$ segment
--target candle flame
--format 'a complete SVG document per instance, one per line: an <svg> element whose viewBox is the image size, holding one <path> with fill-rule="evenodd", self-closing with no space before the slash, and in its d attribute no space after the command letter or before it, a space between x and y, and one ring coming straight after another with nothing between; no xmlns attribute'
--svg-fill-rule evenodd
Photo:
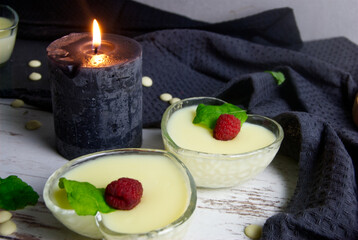
<svg viewBox="0 0 358 240"><path fill-rule="evenodd" d="M92 45L95 52L96 53L98 52L96 51L100 48L101 44L101 34L100 29L98 23L96 19L94 19L93 24L93 40Z"/></svg>

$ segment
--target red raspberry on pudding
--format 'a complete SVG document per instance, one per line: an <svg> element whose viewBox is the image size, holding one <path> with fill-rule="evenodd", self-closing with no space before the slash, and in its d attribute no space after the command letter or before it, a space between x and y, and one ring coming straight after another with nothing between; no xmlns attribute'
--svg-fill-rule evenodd
<svg viewBox="0 0 358 240"><path fill-rule="evenodd" d="M229 114L221 114L218 119L214 128L213 133L214 138L218 140L226 141L234 139L238 134L240 130L241 126L241 124L240 120L233 115Z"/></svg>
<svg viewBox="0 0 358 240"><path fill-rule="evenodd" d="M108 205L115 209L124 210L128 210L132 209L140 203L141 198L143 194L143 190L142 185L138 180L129 178L120 178L117 180L113 181L109 184L107 186L105 190L105 199Z"/></svg>

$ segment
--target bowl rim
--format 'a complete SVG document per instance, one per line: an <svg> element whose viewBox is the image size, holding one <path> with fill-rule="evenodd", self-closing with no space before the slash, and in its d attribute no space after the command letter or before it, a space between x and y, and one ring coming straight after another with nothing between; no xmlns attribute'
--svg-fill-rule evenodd
<svg viewBox="0 0 358 240"><path fill-rule="evenodd" d="M183 99L169 106L165 111L162 118L161 123L161 130L163 141L167 140L167 143L172 146L177 153L182 155L191 156L200 156L200 158L211 159L220 159L220 161L227 160L232 161L233 159L240 160L248 156L253 155L271 148L281 143L284 137L284 132L282 126L276 121L268 117L256 114L247 114L249 119L254 117L263 119L272 123L277 127L278 131L278 135L275 140L270 144L260 148L251 151L240 153L232 154L212 153L202 152L180 147L174 141L170 136L168 132L166 127L169 120L169 112L178 105L182 105L185 101L186 102L197 100L201 100L207 99L224 103L228 103L227 102L218 98L212 97L192 97L190 98Z"/></svg>
<svg viewBox="0 0 358 240"><path fill-rule="evenodd" d="M0 7L8 9L13 15L14 17L14 21L12 25L6 28L1 29L1 31L11 30L17 27L18 26L19 18L18 14L13 8L8 5L0 4Z"/></svg>
<svg viewBox="0 0 358 240"><path fill-rule="evenodd" d="M187 207L180 217L179 217L174 221L167 225L161 228L142 233L121 233L112 231L99 221L101 217L101 213L97 212L95 216L88 215L90 217L94 217L99 231L108 234L116 236L127 236L140 237L164 234L185 223L193 214L196 208L197 200L197 188L193 177L189 170L182 161L173 154L166 150L143 148L124 148L122 149L115 149L96 152L81 156L71 160L53 172L47 180L43 192L43 197L45 204L50 210L52 212L60 212L64 215L69 215L76 214L74 209L63 209L56 205L52 200L50 196L51 187L54 180L58 178L66 172L65 169L75 166L83 162L105 156L130 153L139 153L159 154L167 157L174 161L183 172L183 175L187 178L188 188L188 198Z"/></svg>

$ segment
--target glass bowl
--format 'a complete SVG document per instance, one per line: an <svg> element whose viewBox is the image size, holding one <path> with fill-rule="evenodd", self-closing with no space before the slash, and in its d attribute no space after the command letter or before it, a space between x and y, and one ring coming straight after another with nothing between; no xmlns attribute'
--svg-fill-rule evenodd
<svg viewBox="0 0 358 240"><path fill-rule="evenodd" d="M258 125L264 127L274 134L275 140L270 144L264 147L247 152L235 154L221 154L196 151L183 148L177 145L169 134L167 129L170 118L175 112L183 108L197 105L201 103L207 105L221 105L226 102L216 98L208 97L195 97L182 100L175 103L168 107L163 115L161 123L161 130L164 146L166 150L172 153L180 159L188 168L193 176L198 187L217 188L231 187L244 182L252 178L264 170L268 166L275 156L279 149L284 136L283 128L275 121L269 118L262 116L249 114L246 122Z"/></svg>
<svg viewBox="0 0 358 240"><path fill-rule="evenodd" d="M1 21L0 28L0 65L2 65L10 59L15 43L17 32L19 19L18 15L15 10L10 7L6 5L1 5L0 3L0 23Z"/></svg>
<svg viewBox="0 0 358 240"><path fill-rule="evenodd" d="M197 196L195 183L189 171L181 161L177 159L174 155L164 150L144 149L134 149L124 149L104 151L83 156L70 161L66 164L54 172L48 179L45 185L43 193L44 200L47 207L57 219L69 229L81 235L92 238L97 239L101 238L106 239L179 239L183 237L189 225L190 218L196 207ZM105 222L106 214L98 213L94 216L78 216L73 209L69 209L61 208L55 199L54 195L58 189L58 185L59 179L72 170L82 166L87 163L105 159L112 156L119 157L130 157L139 158L144 156L142 159L150 161L150 158L143 158L148 156L161 157L165 157L174 169L180 169L177 172L181 182L184 182L185 190L187 190L187 197L184 211L177 219L162 227L153 230L137 233L116 232L107 227ZM160 165L151 163L144 166L134 166L130 165L128 176L118 176L121 177L128 177L137 174L139 168L145 168L144 171L152 171L151 177L156 181L160 180L155 173L155 166L158 167ZM102 178L111 178L107 171L118 171L118 168L105 168L102 163L100 167L96 167L95 172L101 175L101 181L109 182L117 179L108 180ZM143 183L143 199L146 190L145 183ZM108 175L103 177L102 173Z"/></svg>

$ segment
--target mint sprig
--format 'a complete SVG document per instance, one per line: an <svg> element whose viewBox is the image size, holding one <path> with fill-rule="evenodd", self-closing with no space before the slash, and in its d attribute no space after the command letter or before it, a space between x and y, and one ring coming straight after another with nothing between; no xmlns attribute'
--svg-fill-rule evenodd
<svg viewBox="0 0 358 240"><path fill-rule="evenodd" d="M87 182L80 182L72 180L68 180L65 178L59 178L59 186L61 189L65 189L69 203L76 213L81 216L90 215L94 216L98 211L104 213L108 213L116 210L112 208L105 202L104 194L105 188L97 188L93 185Z"/></svg>
<svg viewBox="0 0 358 240"><path fill-rule="evenodd" d="M29 205L34 205L38 202L39 196L33 189L31 186L24 182L18 177L14 175L11 175L4 179L0 178L0 209L9 210L15 210L22 209Z"/></svg>
<svg viewBox="0 0 358 240"><path fill-rule="evenodd" d="M282 72L268 71L264 71L270 73L276 80L277 84L280 85L286 80L284 74Z"/></svg>
<svg viewBox="0 0 358 240"><path fill-rule="evenodd" d="M217 120L221 114L229 114L233 115L239 119L241 123L241 125L247 120L247 116L246 111L232 104L228 103L225 103L221 105L209 105L199 104L196 110L196 115L193 121L194 124L201 124L211 129L214 129Z"/></svg>

